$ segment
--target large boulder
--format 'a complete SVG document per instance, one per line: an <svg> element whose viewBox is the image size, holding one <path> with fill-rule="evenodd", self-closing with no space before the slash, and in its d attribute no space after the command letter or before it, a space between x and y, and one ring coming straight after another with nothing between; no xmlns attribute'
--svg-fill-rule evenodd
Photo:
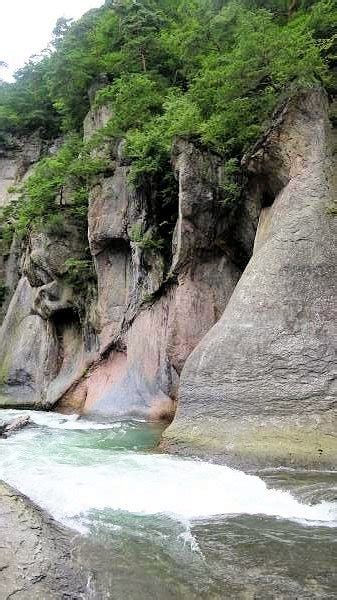
<svg viewBox="0 0 337 600"><path fill-rule="evenodd" d="M327 99L321 91L314 90L290 100L279 116L276 124L247 161L248 177L264 180L266 205L261 213L253 255L232 296L221 319L208 333L187 360L181 376L178 414L167 435L186 439L194 428L195 436L218 438L219 448L235 448L235 422L240 440L239 452L244 452L244 446L250 447L249 430L254 426L254 436L258 435L259 423L268 423L271 432L278 418L277 432L286 429L284 418L291 427L297 417L314 423L313 415L330 414L336 409L335 363L336 283L336 220L329 213L328 208L337 193L333 172L336 167L336 156L331 151L334 146L327 108Z"/></svg>

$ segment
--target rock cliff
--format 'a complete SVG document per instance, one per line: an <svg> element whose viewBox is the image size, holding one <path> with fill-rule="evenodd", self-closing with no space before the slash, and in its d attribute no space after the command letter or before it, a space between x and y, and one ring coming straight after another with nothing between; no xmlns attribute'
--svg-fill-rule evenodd
<svg viewBox="0 0 337 600"><path fill-rule="evenodd" d="M172 163L177 187L165 204L156 189L135 189L130 182L130 164L123 155L123 141L103 147L98 151L108 157L109 167L96 179L90 193L87 236L69 222L61 232L33 232L25 244L15 240L1 267L13 295L1 328L0 368L1 378L1 405L34 406L106 416L134 416L172 420L179 397L179 411L167 435L183 438L192 424L223 420L302 415L331 414L335 405L333 337L336 259L334 241L336 222L327 210L336 195L334 135L328 119L327 99L321 90L311 90L288 101L277 114L271 128L243 161L244 193L235 210L223 201L224 162L221 157L187 140L177 138L172 149ZM96 274L82 289L69 278L69 260L86 257L88 242ZM88 140L112 117L106 108L92 108L84 122L84 135ZM4 173L1 189L23 177L28 170L13 174L6 155L0 172ZM47 148L35 138L36 155L29 157L29 168Z"/></svg>
<svg viewBox="0 0 337 600"><path fill-rule="evenodd" d="M336 340L336 221L328 211L336 196L336 138L328 119L327 98L319 91L312 91L289 101L279 114L272 128L245 159L247 174L247 203L251 202L260 187L261 209L253 254L221 318L202 340L187 360L181 376L178 414L168 435L182 439L191 434L189 423L193 422L195 437L213 438L223 450L231 448L241 454L254 453L254 441L269 438L269 454L273 438L294 438L296 425L305 425L306 433L300 442L312 443L312 452L323 453L324 440L312 435L322 419L326 435L331 434L336 458L334 418L336 414L335 344ZM225 428L217 427L216 421L228 424ZM255 446L255 451L266 452L266 448ZM236 438L230 430L238 432Z"/></svg>
<svg viewBox="0 0 337 600"><path fill-rule="evenodd" d="M94 595L89 590L88 582L92 576L81 564L76 554L78 543L73 533L55 522L45 513L17 491L0 482L0 520L1 548L0 569L1 573L0 588L0 594L2 598L19 597L23 600L33 598L37 600L42 600L47 597L53 600L60 600L66 598L90 598ZM98 593L94 596L100 598Z"/></svg>
<svg viewBox="0 0 337 600"><path fill-rule="evenodd" d="M111 416L138 416L171 420L174 415L180 374L187 357L221 315L241 275L242 260L236 260L231 245L225 241L232 220L221 200L222 158L181 139L175 142L172 152L172 163L176 179L174 192L164 209L156 190L136 189L129 183L130 164L123 158L123 142L105 145L98 151L108 157L109 166L92 187L89 200L88 238L67 221L62 232L45 230L31 232L26 243L19 244L19 253L13 244L5 265L14 264L18 283L4 319L1 332L3 343L0 350L1 378L1 405L28 406ZM84 258L88 239L97 281L78 289L69 280L68 261ZM84 122L84 134L87 141L103 126L111 115L106 108L91 109Z"/></svg>

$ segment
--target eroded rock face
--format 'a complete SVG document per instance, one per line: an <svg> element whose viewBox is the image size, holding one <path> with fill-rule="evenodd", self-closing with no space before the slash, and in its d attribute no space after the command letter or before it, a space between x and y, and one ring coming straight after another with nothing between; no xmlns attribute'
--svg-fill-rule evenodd
<svg viewBox="0 0 337 600"><path fill-rule="evenodd" d="M66 276L69 269L67 263L70 259L81 260L85 255L85 240L79 231L65 220L62 235L54 235L43 232L34 232L30 234L22 269L30 284L36 291L33 308L36 313L46 320L50 319L53 315L61 311L73 308L75 301L72 288L67 282Z"/></svg>
<svg viewBox="0 0 337 600"><path fill-rule="evenodd" d="M156 419L172 419L175 412L181 374L180 409L171 431L175 432L208 419L248 419L263 414L268 419L330 410L334 403L332 342L334 262L333 231L336 223L326 210L337 184L330 176L333 165L325 96L317 90L294 98L278 115L273 127L245 161L249 194L236 213L223 204L221 192L224 179L223 159L185 140L175 140L172 160L178 186L176 200L170 198L170 213L162 204L155 189L135 190L129 182L130 166L123 155L123 140L101 149L109 165L92 186L89 203L88 238L65 218L64 231L31 233L20 267L17 260L23 248L13 249L12 279L21 278L1 330L0 362L5 400L33 406L56 407L60 410L110 417L137 416ZM78 289L68 276L68 259L84 260L88 241L98 279ZM86 137L91 137L112 115L100 108L92 110L86 121ZM242 271L250 254L254 253L242 277Z"/></svg>
<svg viewBox="0 0 337 600"><path fill-rule="evenodd" d="M55 374L55 361L57 357L55 336L51 327L33 310L36 294L23 274L21 267L24 244L14 235L10 250L1 257L0 272L1 281L7 291L0 313L1 320L3 319L0 336L0 377L2 398L1 405L28 406L41 405L43 391ZM9 191L9 187L21 183L30 173L34 165L38 161L46 147L38 131L27 139L13 139L10 147L0 150L0 206L5 206L17 196Z"/></svg>
<svg viewBox="0 0 337 600"><path fill-rule="evenodd" d="M52 407L78 376L82 375L90 356L90 348L85 352L84 341L79 321L78 310L78 300L73 288L67 280L68 268L67 259L83 259L86 243L82 234L72 225L65 221L63 233L59 235L43 232L31 233L19 268L22 276L9 306L1 330L2 343L0 350L1 380L1 405L12 406Z"/></svg>
<svg viewBox="0 0 337 600"><path fill-rule="evenodd" d="M204 152L198 149L191 143L177 139L173 148L173 163L179 183L179 207L178 218L173 240L173 249L174 253L172 266L172 270L180 271L191 263L192 259L214 250L215 243L226 226L226 221L217 188L221 183L224 163L221 158L208 152Z"/></svg>
<svg viewBox="0 0 337 600"><path fill-rule="evenodd" d="M173 419L180 373L188 355L222 313L241 273L224 248L224 240L228 226L228 216L219 199L218 189L221 182L223 168L219 157L206 152L183 140L177 140L172 154L177 181L177 196L165 213L156 190L135 190L129 182L130 165L123 156L123 141L110 144L106 142L94 151L109 164L90 191L87 238L68 219L63 205L64 225L61 231L48 230L48 223L42 231L31 233L25 246L19 248L24 257L16 264L16 270L22 277L7 314L2 330L4 341L1 351L3 404L10 402L22 403L21 385L25 395L25 405L51 407L57 404L59 409L108 416L137 416L159 419ZM97 290L92 284L76 290L68 275L68 260L83 260L88 240L97 276ZM113 116L105 106L91 110L84 122L84 136L87 141Z"/></svg>
<svg viewBox="0 0 337 600"><path fill-rule="evenodd" d="M177 201L177 221L172 242L170 263L166 264L160 248L142 246L137 239L145 235L156 235L156 215L152 200L145 192L136 192L128 182L129 167L123 163L122 151L119 146L115 155L116 167L113 175L101 179L91 192L89 211L89 236L91 252L94 257L98 280L98 298L97 309L99 326L98 337L101 351L105 358L96 360L88 373L66 394L61 403L61 409L70 410L73 404L84 412L95 415L141 416L156 419L173 419L180 373L186 358L203 336L221 315L240 275L240 270L217 248L217 241L226 228L226 216L215 191L220 177L220 158L202 152L186 141L178 141L174 150L174 160L179 186ZM171 279L165 280L168 272Z"/></svg>
<svg viewBox="0 0 337 600"><path fill-rule="evenodd" d="M0 255L0 279L5 290L0 307L0 325L1 325L8 309L12 296L20 280L20 269L22 250L22 246L20 240L14 235L8 255Z"/></svg>
<svg viewBox="0 0 337 600"><path fill-rule="evenodd" d="M85 141L88 141L94 134L99 129L104 127L112 117L112 112L107 106L102 106L94 110L90 110L85 119L83 124L84 136Z"/></svg>
<svg viewBox="0 0 337 600"><path fill-rule="evenodd" d="M9 140L7 146L0 145L0 209L5 207L12 201L19 197L14 188L28 177L32 171L34 165L40 158L47 149L46 145L41 138L39 131L35 131L31 136L20 139L14 137ZM12 296L20 278L20 266L22 250L22 245L18 239L14 237L11 247L6 250L3 246L0 255L0 281L6 292L0 304L0 324L1 324L7 311Z"/></svg>
<svg viewBox="0 0 337 600"><path fill-rule="evenodd" d="M119 336L126 308L128 304L132 285L132 266L130 241L127 232L130 219L130 211L136 209L138 198L129 188L127 182L128 168L119 164L111 177L103 178L92 190L89 206L89 239L91 252L94 258L98 281L98 310L100 321L100 335L102 345L110 343Z"/></svg>
<svg viewBox="0 0 337 600"><path fill-rule="evenodd" d="M44 145L38 131L27 138L23 139L13 139L10 148L0 148L0 206L5 206L11 201L12 197L8 192L10 188L18 183L28 176L32 166L38 161L42 154Z"/></svg>
<svg viewBox="0 0 337 600"><path fill-rule="evenodd" d="M1 391L0 402L2 406L37 406L42 406L44 392L50 382L55 376L57 371L58 349L58 344L53 330L49 323L33 312L33 308L35 292L26 278L22 277L14 294L1 329L0 363Z"/></svg>
<svg viewBox="0 0 337 600"><path fill-rule="evenodd" d="M251 179L257 178L267 186L270 205L262 210L252 258L242 276L220 320L206 335L187 360L181 378L178 415L168 435L185 437L191 422L196 427L211 420L245 419L249 429L249 418L258 416L262 419L276 417L326 413L336 408L334 336L336 319L336 220L326 211L337 191L332 178L336 157L332 156L331 130L327 115L327 101L322 92L316 90L302 95L288 103L275 126L246 163Z"/></svg>

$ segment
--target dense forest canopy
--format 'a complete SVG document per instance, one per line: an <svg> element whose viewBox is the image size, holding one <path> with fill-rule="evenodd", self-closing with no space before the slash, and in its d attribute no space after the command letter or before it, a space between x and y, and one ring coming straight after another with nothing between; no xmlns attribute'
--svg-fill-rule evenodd
<svg viewBox="0 0 337 600"><path fill-rule="evenodd" d="M7 222L10 210L24 232L31 223L53 211L53 196L70 178L78 203L78 214L85 213L86 192L91 176L105 166L92 160L90 150L80 141L83 119L89 108L88 88L103 73L108 84L96 94L95 104L110 104L114 115L101 135L108 138L126 138L125 152L132 163L134 184L165 174L169 164L171 142L175 135L186 136L208 146L223 156L228 165L229 180L228 189L229 201L236 198L236 187L230 180L244 152L263 130L276 106L287 96L306 86L324 85L331 96L337 92L337 4L334 0L107 0L102 7L88 12L77 23L61 19L57 22L50 45L40 56L34 57L16 73L14 83L0 82L0 144L10 145L12 137L26 135L38 129L47 140L65 134L66 144L59 156L44 159L26 185L24 192L26 203L7 210Z"/></svg>

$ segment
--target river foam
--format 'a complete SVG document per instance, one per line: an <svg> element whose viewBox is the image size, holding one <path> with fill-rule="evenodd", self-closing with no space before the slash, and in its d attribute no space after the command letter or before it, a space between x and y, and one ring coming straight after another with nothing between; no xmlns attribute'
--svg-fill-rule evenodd
<svg viewBox="0 0 337 600"><path fill-rule="evenodd" d="M46 412L38 411L22 410L19 414L29 416L32 423L41 427L47 427L51 429L70 430L105 430L118 429L122 426L120 422L106 423L102 423L81 418L78 414L62 415L64 414L53 412ZM18 411L14 410L4 410L0 412L0 417L7 418L15 418L18 416Z"/></svg>
<svg viewBox="0 0 337 600"><path fill-rule="evenodd" d="M300 502L288 492L268 488L261 478L222 465L158 454L130 451L114 451L110 449L82 446L82 434L79 430L71 432L72 444L63 447L69 433L60 437L60 426L66 429L77 422L74 418L44 415L44 427L27 430L7 440L0 441L0 478L14 486L52 514L58 520L80 530L84 527L89 513L94 510L108 510L144 515L162 514L179 520L190 521L213 517L243 514L252 515L264 515L303 522L307 524L337 526L337 504L325 502L312 506ZM115 437L123 424L111 424L109 436ZM87 430L98 426L89 422L83 428ZM46 428L48 418L52 421ZM41 417L34 416L35 422Z"/></svg>

